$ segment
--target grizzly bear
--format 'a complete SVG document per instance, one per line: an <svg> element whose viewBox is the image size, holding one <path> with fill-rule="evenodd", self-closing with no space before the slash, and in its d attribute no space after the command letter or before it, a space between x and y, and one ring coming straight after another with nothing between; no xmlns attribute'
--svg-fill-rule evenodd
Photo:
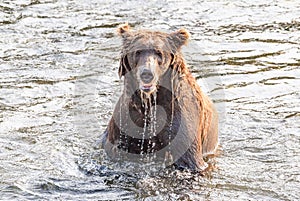
<svg viewBox="0 0 300 201"><path fill-rule="evenodd" d="M167 165L173 165L178 168L187 168L192 170L201 171L207 168L207 164L204 160L205 157L215 152L218 145L218 115L210 99L204 94L187 67L181 52L181 47L186 44L190 35L184 28L169 34L163 32L146 30L132 31L127 23L118 27L118 32L123 40L123 46L121 54L120 64L118 72L120 77L124 77L124 90L116 105L111 119L108 126L103 135L102 142L102 146L110 157L114 159L121 159L137 161L148 161L161 162Z"/></svg>

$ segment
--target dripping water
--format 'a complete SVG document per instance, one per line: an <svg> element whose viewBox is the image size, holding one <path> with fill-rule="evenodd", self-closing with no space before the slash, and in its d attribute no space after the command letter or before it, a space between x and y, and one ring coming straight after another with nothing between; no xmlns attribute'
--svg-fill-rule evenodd
<svg viewBox="0 0 300 201"><path fill-rule="evenodd" d="M150 125L149 123L150 130L149 135L148 148L147 153L149 153L147 157L148 162L151 162L156 157L151 155L154 153L154 149L155 143L152 139L156 136L157 115L157 99L156 92L151 96L149 97L150 109L150 117L149 115L150 121ZM153 102L153 106L152 104Z"/></svg>
<svg viewBox="0 0 300 201"><path fill-rule="evenodd" d="M166 154L165 155L164 163L167 164L168 162L171 158L171 139L172 135L171 137L173 123L174 117L174 105L175 101L174 90L174 84L175 74L175 70L173 69L171 73L171 116L169 128L168 137L168 150Z"/></svg>
<svg viewBox="0 0 300 201"><path fill-rule="evenodd" d="M157 129L157 98L156 91L153 95L154 100L153 113L152 120L153 124L153 128L152 133L151 131L153 137L157 136L156 135ZM153 153L154 152L155 142L152 142L151 152Z"/></svg>
<svg viewBox="0 0 300 201"><path fill-rule="evenodd" d="M152 161L154 156L153 157L155 143L152 139L156 136L157 128L157 96L156 92L150 95L141 92L142 105L144 109L144 123L142 136L141 143L141 153L139 154L143 155L144 153L148 153L147 158L146 158L148 162ZM147 135L148 143L144 142L146 141L146 137ZM146 151L143 150L147 149L146 150Z"/></svg>
<svg viewBox="0 0 300 201"><path fill-rule="evenodd" d="M119 116L119 128L120 136L119 134L120 138L120 141L119 139L118 145L121 149L122 147L122 136L123 138L122 131L123 128L122 123L122 109L124 101L124 97L122 95L120 98ZM122 91L122 86L120 83L120 91ZM121 82L121 79L120 80ZM126 138L126 135L125 136Z"/></svg>
<svg viewBox="0 0 300 201"><path fill-rule="evenodd" d="M147 123L148 109L148 105L147 101L149 101L147 97L144 97L144 93L142 92L141 91L141 96L142 102L144 109L144 124L142 136L141 149L141 153L139 154L143 155L144 153L144 147L145 137L147 129Z"/></svg>
<svg viewBox="0 0 300 201"><path fill-rule="evenodd" d="M171 117L169 129L170 132L168 134L169 140L168 144L169 142L168 146L169 144L169 148L170 150L171 134L171 130L173 125L174 113L174 96L175 98L174 93L174 75L175 71L173 68L171 78Z"/></svg>

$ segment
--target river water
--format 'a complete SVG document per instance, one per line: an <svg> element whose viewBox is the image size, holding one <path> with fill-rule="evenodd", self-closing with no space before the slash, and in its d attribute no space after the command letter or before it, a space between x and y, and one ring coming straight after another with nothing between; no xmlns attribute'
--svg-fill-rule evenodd
<svg viewBox="0 0 300 201"><path fill-rule="evenodd" d="M300 200L300 194L300 41L300 4L298 0L232 1L226 0L196 1L163 1L49 0L0 0L0 200ZM115 103L122 90L122 83L117 74L121 42L116 33L116 27L123 22L129 22L135 30L142 28L169 31L184 27L191 32L191 43L183 49L187 63L203 89L214 101L220 114L220 142L219 155L214 162L214 170L204 176L168 169L157 170L153 167L140 167L133 164L118 164L110 162L99 148L97 143L109 120Z"/></svg>

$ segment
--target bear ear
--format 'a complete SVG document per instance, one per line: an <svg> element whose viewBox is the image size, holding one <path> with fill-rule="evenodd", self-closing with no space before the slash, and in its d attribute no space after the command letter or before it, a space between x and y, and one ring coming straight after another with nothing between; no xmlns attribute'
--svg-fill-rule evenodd
<svg viewBox="0 0 300 201"><path fill-rule="evenodd" d="M190 35L189 33L186 29L182 28L170 34L170 38L173 42L176 48L177 49L178 49L182 46L187 44L189 37L190 39Z"/></svg>
<svg viewBox="0 0 300 201"><path fill-rule="evenodd" d="M128 35L130 31L130 27L128 23L127 23L120 25L117 29L117 31L120 36L124 37L128 36Z"/></svg>

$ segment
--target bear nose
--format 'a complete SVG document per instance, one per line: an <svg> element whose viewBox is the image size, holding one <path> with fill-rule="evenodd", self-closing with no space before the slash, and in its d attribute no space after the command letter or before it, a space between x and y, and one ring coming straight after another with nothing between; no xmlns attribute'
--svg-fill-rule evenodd
<svg viewBox="0 0 300 201"><path fill-rule="evenodd" d="M152 70L144 69L140 75L141 80L145 83L147 84L151 82L152 81L154 77L151 71Z"/></svg>

